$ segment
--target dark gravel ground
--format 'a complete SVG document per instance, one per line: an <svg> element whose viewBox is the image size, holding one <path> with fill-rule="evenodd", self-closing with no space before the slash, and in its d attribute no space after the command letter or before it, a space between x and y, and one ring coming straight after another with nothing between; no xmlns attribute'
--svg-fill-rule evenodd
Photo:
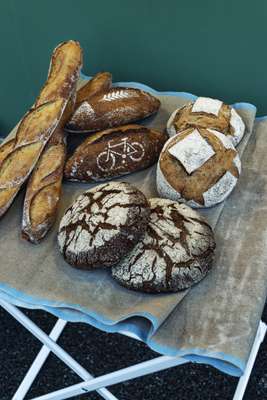
<svg viewBox="0 0 267 400"><path fill-rule="evenodd" d="M187 364L181 366L111 387L111 391L121 400L147 400L156 398L162 400L197 400L201 399L210 400L218 399L223 400L232 399L238 379L223 374L211 367L205 365ZM136 363L153 358L157 355L140 342L117 334L108 334L84 324L68 324L58 343L90 372L96 376L129 366ZM6 312L0 307L0 400L10 400L13 394L35 357L40 347L40 343ZM36 380L27 398L31 398L81 381L79 377L54 356L50 355L40 374ZM267 399L267 337L261 347L244 399L248 400ZM26 314L46 332L51 330L56 320L53 316L41 311L26 310ZM84 399L96 400L101 398L95 393L76 397L75 400ZM262 318L267 321L267 305Z"/></svg>

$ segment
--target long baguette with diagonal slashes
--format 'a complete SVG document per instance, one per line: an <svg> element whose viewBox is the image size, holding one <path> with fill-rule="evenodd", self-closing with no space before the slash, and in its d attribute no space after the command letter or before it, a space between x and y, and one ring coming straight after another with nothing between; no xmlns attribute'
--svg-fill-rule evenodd
<svg viewBox="0 0 267 400"><path fill-rule="evenodd" d="M54 51L52 57L47 81L40 94L34 106L23 118L18 127L13 148L9 148L0 164L0 218L7 211L20 189L31 173L39 158L46 144L57 127L62 127L70 116L75 98L76 86L82 63L82 51L78 42L72 41L61 43ZM3 144L0 148L0 154L2 148Z"/></svg>
<svg viewBox="0 0 267 400"><path fill-rule="evenodd" d="M22 237L33 243L39 243L47 233L54 223L56 217L57 209L60 198L64 164L66 155L66 145L64 132L61 128L57 128L50 139L37 163L31 176L28 182L24 203L22 223Z"/></svg>

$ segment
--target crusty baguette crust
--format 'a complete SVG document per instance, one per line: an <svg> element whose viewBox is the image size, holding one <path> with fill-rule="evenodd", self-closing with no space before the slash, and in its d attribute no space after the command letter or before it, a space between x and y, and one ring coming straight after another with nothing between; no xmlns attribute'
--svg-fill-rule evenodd
<svg viewBox="0 0 267 400"><path fill-rule="evenodd" d="M34 106L24 117L18 126L13 149L7 152L0 165L0 217L4 214L12 203L16 195L29 176L37 162L46 144L57 127L63 125L71 112L71 105L76 88L82 62L82 54L80 46L77 42L71 41L62 44L53 52L51 65L47 83L43 88ZM66 60L67 68L58 68L58 64L57 55L60 47L60 65ZM60 77L58 80L56 76Z"/></svg>
<svg viewBox="0 0 267 400"><path fill-rule="evenodd" d="M160 106L160 101L149 93L139 89L120 87L115 87L97 94L80 104L66 125L65 130L72 133L86 133L98 131L135 122L152 115L157 112Z"/></svg>
<svg viewBox="0 0 267 400"><path fill-rule="evenodd" d="M84 101L89 99L91 97L103 91L109 90L111 88L112 84L112 75L108 72L99 72L91 79L77 91L75 109Z"/></svg>
<svg viewBox="0 0 267 400"><path fill-rule="evenodd" d="M60 198L63 173L66 155L66 146L63 129L56 129L43 151L28 182L24 203L22 225L22 237L27 240L33 243L39 243L45 236L54 224L56 218L58 205ZM111 86L111 74L107 73L99 73L91 80L86 84L83 92L77 91L76 103L78 95L89 97ZM72 114L75 104L75 95L69 105L70 109L69 112Z"/></svg>
<svg viewBox="0 0 267 400"><path fill-rule="evenodd" d="M39 243L55 222L58 204L60 199L62 178L66 153L66 144L63 129L57 128L50 139L40 157L28 182L24 203L22 225L22 237L33 243Z"/></svg>

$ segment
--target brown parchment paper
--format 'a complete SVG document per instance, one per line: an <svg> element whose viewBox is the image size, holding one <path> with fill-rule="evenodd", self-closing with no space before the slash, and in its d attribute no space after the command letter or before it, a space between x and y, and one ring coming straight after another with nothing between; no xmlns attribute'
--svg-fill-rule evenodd
<svg viewBox="0 0 267 400"><path fill-rule="evenodd" d="M23 196L23 192L19 195L12 207L0 222L0 297L13 303L24 307L44 309L66 320L86 322L106 331L117 332L127 330L134 333L156 350L165 354L191 353L204 357L207 352L210 359L222 361L218 368L223 369L223 363L228 363L234 370L225 372L236 373L235 368L241 370L252 342L263 305L266 292L266 267L261 267L266 253L260 250L263 245L264 235L263 201L267 171L266 160L266 172L257 175L251 165L255 158L260 162L255 153L259 148L251 141L242 176L237 187L225 203L211 209L202 211L215 229L218 249L214 268L211 274L192 289L174 294L151 295L134 292L121 287L112 279L108 270L90 271L80 271L72 268L64 262L57 248L56 237L58 223L65 210L79 194L93 185L65 183L57 222L55 227L40 245L33 245L20 238L20 230ZM156 116L145 121L143 124L164 130L171 111L191 100L189 95L183 94L178 96L157 94L162 103L160 111ZM155 184L155 167L121 178L136 185L149 197L157 196ZM241 103L235 106L246 124L246 133L237 150L242 154L251 136L256 111L253 106ZM252 211L256 190L262 190L256 203L257 211ZM257 128L263 136L267 126L267 122L262 122ZM216 224L223 209L223 218ZM264 162L263 151L260 147L263 166Z"/></svg>

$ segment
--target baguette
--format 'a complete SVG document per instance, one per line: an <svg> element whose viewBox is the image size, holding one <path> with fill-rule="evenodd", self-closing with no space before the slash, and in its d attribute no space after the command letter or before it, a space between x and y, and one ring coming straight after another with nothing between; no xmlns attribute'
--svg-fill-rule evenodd
<svg viewBox="0 0 267 400"><path fill-rule="evenodd" d="M34 107L24 116L18 127L13 148L9 148L0 165L0 218L6 212L12 203L16 195L29 176L37 162L46 144L57 127L62 127L65 123L71 113L72 105L74 101L76 86L82 62L82 52L79 44L73 41L69 41L61 44L54 50L51 62L47 81L35 103ZM1 152L6 144L3 144L0 148Z"/></svg>
<svg viewBox="0 0 267 400"><path fill-rule="evenodd" d="M33 243L39 243L55 222L56 214L61 192L61 187L64 165L66 154L66 144L63 129L57 128L50 139L37 163L28 183L24 202L22 224L22 237Z"/></svg>
<svg viewBox="0 0 267 400"><path fill-rule="evenodd" d="M83 86L77 91L75 109L84 101L88 100L91 97L103 91L109 90L111 88L112 84L112 75L108 72L99 72Z"/></svg>
<svg viewBox="0 0 267 400"><path fill-rule="evenodd" d="M61 193L62 179L66 155L66 145L64 137L64 133L62 129L57 129L53 134L46 146L28 182L24 203L22 223L22 237L31 242L37 244L42 240L54 224L56 218L58 205ZM77 93L76 100L76 104L82 99L87 98L111 86L111 74L107 73L99 73L81 88ZM71 105L74 109L74 100Z"/></svg>

